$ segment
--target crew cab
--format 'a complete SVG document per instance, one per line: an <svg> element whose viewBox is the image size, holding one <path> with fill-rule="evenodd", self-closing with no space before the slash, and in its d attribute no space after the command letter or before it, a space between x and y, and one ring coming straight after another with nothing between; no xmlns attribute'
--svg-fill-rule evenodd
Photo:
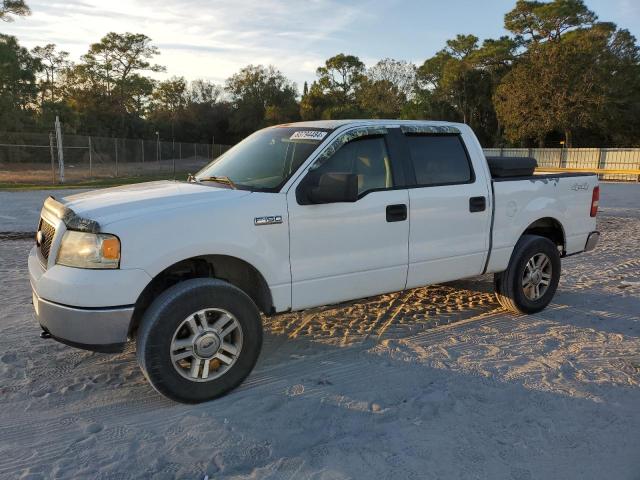
<svg viewBox="0 0 640 480"><path fill-rule="evenodd" d="M44 335L76 347L102 351L120 351L128 341L135 341L137 358L143 373L158 392L180 402L200 402L222 395L241 383L254 367L262 345L261 317L485 274L494 274L497 299L506 309L529 314L545 308L556 292L563 257L594 249L600 236L595 229L599 190L595 174L534 172L535 162L529 159L486 158L475 135L467 125L446 122L391 120L341 120L294 123L258 130L186 181L160 181L106 189L44 201L35 244L28 261L35 313Z"/></svg>

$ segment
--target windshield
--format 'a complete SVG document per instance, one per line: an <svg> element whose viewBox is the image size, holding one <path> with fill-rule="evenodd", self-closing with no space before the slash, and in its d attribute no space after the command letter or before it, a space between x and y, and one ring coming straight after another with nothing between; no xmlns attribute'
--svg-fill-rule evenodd
<svg viewBox="0 0 640 480"><path fill-rule="evenodd" d="M199 182L211 181L230 185L237 188L266 191L277 191L312 153L320 144L331 130L327 129L292 127L276 127L258 131L248 137L196 174L194 179Z"/></svg>

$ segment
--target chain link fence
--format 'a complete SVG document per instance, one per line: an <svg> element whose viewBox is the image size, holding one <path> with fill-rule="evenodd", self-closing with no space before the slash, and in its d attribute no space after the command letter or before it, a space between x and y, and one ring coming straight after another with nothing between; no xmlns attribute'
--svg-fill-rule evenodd
<svg viewBox="0 0 640 480"><path fill-rule="evenodd" d="M165 141L157 138L152 140L70 135L63 135L62 148L64 163L64 183L73 183L112 178L146 177L151 178L184 178L187 173L194 173L229 149L229 145ZM60 163L55 133L22 133L0 132L0 184L60 184Z"/></svg>
<svg viewBox="0 0 640 480"><path fill-rule="evenodd" d="M152 140L70 135L63 135L64 183L73 183L112 178L185 178L187 173L194 173L229 149L229 145L165 141L158 138ZM22 133L0 132L0 184L60 184L60 175L58 147L54 133ZM566 168L616 170L616 173L603 173L598 176L603 180L640 182L640 148L488 148L483 151L488 156L534 157L541 168Z"/></svg>

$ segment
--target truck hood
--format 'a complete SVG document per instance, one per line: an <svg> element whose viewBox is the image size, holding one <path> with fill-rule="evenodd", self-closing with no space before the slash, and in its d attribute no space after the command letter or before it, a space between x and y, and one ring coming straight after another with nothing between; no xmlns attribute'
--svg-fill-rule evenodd
<svg viewBox="0 0 640 480"><path fill-rule="evenodd" d="M159 211L165 212L169 210L179 209L196 204L213 202L238 198L251 193L245 190L234 190L227 188L201 184L172 181L155 181L92 191L64 197L61 202L80 216L98 221L102 226L118 221Z"/></svg>

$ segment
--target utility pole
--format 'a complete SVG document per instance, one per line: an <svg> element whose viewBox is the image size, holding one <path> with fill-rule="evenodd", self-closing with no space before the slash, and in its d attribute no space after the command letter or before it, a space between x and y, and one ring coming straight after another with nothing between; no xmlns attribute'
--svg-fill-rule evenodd
<svg viewBox="0 0 640 480"><path fill-rule="evenodd" d="M91 179L92 177L92 143L91 138L92 137L88 136L88 142L89 162L89 175Z"/></svg>
<svg viewBox="0 0 640 480"><path fill-rule="evenodd" d="M55 186L55 163L54 142L54 134L53 132L49 132L49 144L50 148L51 164L52 178L52 182Z"/></svg>
<svg viewBox="0 0 640 480"><path fill-rule="evenodd" d="M63 142L61 129L61 125L59 120L59 116L56 115L55 124L56 138L58 154L59 170L59 175L60 183L64 183L64 161Z"/></svg>
<svg viewBox="0 0 640 480"><path fill-rule="evenodd" d="M157 131L155 132L156 136L156 161L159 162L160 160L160 144L159 131Z"/></svg>

